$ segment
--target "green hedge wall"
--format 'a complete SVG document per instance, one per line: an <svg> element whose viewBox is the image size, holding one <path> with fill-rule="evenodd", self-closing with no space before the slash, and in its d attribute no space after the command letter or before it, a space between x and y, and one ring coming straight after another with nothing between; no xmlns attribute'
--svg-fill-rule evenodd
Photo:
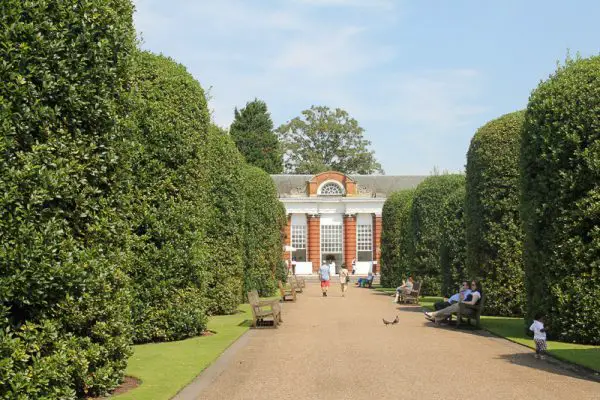
<svg viewBox="0 0 600 400"><path fill-rule="evenodd" d="M257 167L247 165L243 171L245 210L244 237L244 293L255 288L261 296L270 296L274 293L276 286L275 277L277 268L281 265L283 254L283 240L282 233L286 218L279 201L275 185L269 174Z"/></svg>
<svg viewBox="0 0 600 400"><path fill-rule="evenodd" d="M443 206L443 214L442 231L440 247L440 262L442 281L442 294L448 297L457 292L462 281L470 279L466 275L466 251L465 202L466 191L463 186L450 193Z"/></svg>
<svg viewBox="0 0 600 400"><path fill-rule="evenodd" d="M218 127L211 125L208 140L203 147L201 155L202 159L198 166L203 176L203 183L199 189L205 194L208 205L206 231L206 242L210 251L208 255L207 265L210 272L207 282L208 286L208 314L230 314L236 311L242 299L244 276L243 264L244 252L244 220L245 216L244 203L243 171L246 165L242 157L230 137Z"/></svg>
<svg viewBox="0 0 600 400"><path fill-rule="evenodd" d="M521 151L522 196L521 213L525 227L524 260L526 275L528 321L537 311L545 314L551 338L582 343L600 344L600 212L600 190L598 185L600 175L600 56L588 59L569 61L531 94L526 111Z"/></svg>
<svg viewBox="0 0 600 400"><path fill-rule="evenodd" d="M0 399L63 399L103 393L120 382L130 351L130 322L127 277L119 268L129 262L126 244L127 232L119 216L128 202L123 190L127 172L125 147L115 147L124 137L119 96L129 79L129 59L134 48L133 7L129 0L65 0L61 2L4 0L0 4L0 169L0 389Z"/></svg>
<svg viewBox="0 0 600 400"><path fill-rule="evenodd" d="M382 264L381 273L381 284L385 287L397 287L410 274L410 260L412 260L412 238L410 226L410 211L414 192L413 188L392 193L385 201L382 212L381 260Z"/></svg>
<svg viewBox="0 0 600 400"><path fill-rule="evenodd" d="M486 315L523 316L525 300L524 275L522 257L523 236L519 213L519 194L520 190L519 159L524 112L520 112L507 114L484 125L475 134L468 149L466 170L467 184L466 219L467 223L467 268L471 277L478 277L483 280L486 290Z"/></svg>
<svg viewBox="0 0 600 400"><path fill-rule="evenodd" d="M133 231L137 237L134 247L136 261L129 271L133 285L133 297L132 312L134 324L134 340L139 343L151 341L177 340L202 333L206 326L206 302L203 283L207 278L208 250L205 243L206 203L203 193L197 188L202 185L203 177L196 166L201 162L200 155L208 136L209 116L205 95L199 83L180 65L168 58L140 51L135 58L132 116L135 124L135 152L132 158L132 166L135 206L132 215Z"/></svg>
<svg viewBox="0 0 600 400"><path fill-rule="evenodd" d="M411 223L414 248L414 255L412 265L415 279L422 282L422 293L428 295L439 295L441 291L440 247L442 230L443 210L442 206L449 194L464 185L465 176L457 174L432 175L419 184L415 190L411 212Z"/></svg>

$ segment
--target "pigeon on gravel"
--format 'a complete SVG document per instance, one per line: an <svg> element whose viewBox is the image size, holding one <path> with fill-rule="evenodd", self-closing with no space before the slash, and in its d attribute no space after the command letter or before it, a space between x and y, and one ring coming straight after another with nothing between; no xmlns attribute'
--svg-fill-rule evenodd
<svg viewBox="0 0 600 400"><path fill-rule="evenodd" d="M398 323L399 321L399 316L397 315L395 319L393 321L389 321L383 318L382 318L384 325L393 325Z"/></svg>

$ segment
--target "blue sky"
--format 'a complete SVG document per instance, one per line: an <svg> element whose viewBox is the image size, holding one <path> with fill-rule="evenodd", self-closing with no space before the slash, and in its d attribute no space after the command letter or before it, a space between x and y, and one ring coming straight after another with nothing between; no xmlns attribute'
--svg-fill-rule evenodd
<svg viewBox="0 0 600 400"><path fill-rule="evenodd" d="M564 60L568 49L585 57L598 54L600 46L600 1L474 1L310 0L169 0L136 0L135 24L143 39L143 48L169 56L186 66L205 88L210 88L212 116L220 126L230 126L234 107L243 107L247 101L257 98L266 101L276 127L313 105L343 108L358 120L387 175L429 174L435 165L440 170L463 171L470 140L477 128L493 118L525 107L530 92L553 72L558 60Z"/></svg>

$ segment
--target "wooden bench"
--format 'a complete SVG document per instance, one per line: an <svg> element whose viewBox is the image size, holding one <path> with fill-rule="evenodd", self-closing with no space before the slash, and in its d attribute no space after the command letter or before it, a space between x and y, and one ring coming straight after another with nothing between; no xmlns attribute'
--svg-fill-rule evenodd
<svg viewBox="0 0 600 400"><path fill-rule="evenodd" d="M295 278L298 283L299 287L301 287L303 290L306 286L306 283L304 278L303 277L299 277L296 275L294 275Z"/></svg>
<svg viewBox="0 0 600 400"><path fill-rule="evenodd" d="M473 305L462 303L459 304L459 309L456 314L457 318L456 327L459 327L461 323L463 318L467 319L467 324L471 325L470 324L471 319L475 320L475 325L478 330L480 327L480 319L484 306L485 296L482 292L480 299L477 304ZM450 321L452 317L451 315Z"/></svg>
<svg viewBox="0 0 600 400"><path fill-rule="evenodd" d="M283 284L283 282L279 281L278 282L282 301L291 301L295 302L296 300L296 291L294 285L288 284L290 283Z"/></svg>
<svg viewBox="0 0 600 400"><path fill-rule="evenodd" d="M402 303L411 303L418 304L420 295L421 286L421 282L414 282L413 287L410 293L401 293L398 301Z"/></svg>
<svg viewBox="0 0 600 400"><path fill-rule="evenodd" d="M268 322L265 318L270 318L272 321L272 325L275 329L282 321L281 312L281 308L278 300L260 300L257 290L253 290L247 293L253 317L252 327L256 328L260 326L268 326L264 323Z"/></svg>
<svg viewBox="0 0 600 400"><path fill-rule="evenodd" d="M298 293L302 293L305 286L304 279L296 277L295 275L288 275L288 281L290 285L294 287L294 290Z"/></svg>

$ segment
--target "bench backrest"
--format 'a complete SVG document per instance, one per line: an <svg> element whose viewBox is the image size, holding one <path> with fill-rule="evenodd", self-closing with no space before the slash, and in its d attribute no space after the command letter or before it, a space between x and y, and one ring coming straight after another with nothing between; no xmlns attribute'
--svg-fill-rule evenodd
<svg viewBox="0 0 600 400"><path fill-rule="evenodd" d="M252 290L247 293L248 297L249 304L253 306L258 305L260 300L259 301L259 296L257 290Z"/></svg>
<svg viewBox="0 0 600 400"><path fill-rule="evenodd" d="M419 294L420 293L421 283L420 281L416 281L418 282L414 282L413 287L411 292L417 294Z"/></svg>

